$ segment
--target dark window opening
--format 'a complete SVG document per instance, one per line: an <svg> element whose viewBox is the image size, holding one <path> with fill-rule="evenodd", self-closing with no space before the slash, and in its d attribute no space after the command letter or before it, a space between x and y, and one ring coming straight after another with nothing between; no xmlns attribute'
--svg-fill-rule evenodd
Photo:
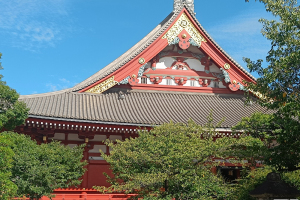
<svg viewBox="0 0 300 200"><path fill-rule="evenodd" d="M237 179L241 178L240 177L240 170L242 169L235 167L218 167L218 171L222 176L226 182L237 183Z"/></svg>

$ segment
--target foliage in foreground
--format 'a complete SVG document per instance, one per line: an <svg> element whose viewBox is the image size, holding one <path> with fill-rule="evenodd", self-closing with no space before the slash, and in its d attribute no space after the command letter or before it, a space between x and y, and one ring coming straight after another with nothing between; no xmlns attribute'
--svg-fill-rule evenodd
<svg viewBox="0 0 300 200"><path fill-rule="evenodd" d="M14 153L13 152L9 147L11 144L11 142L2 136L0 136L0 199L3 200L8 199L13 196L16 195L17 187L11 180L10 178L11 176L11 172Z"/></svg>
<svg viewBox="0 0 300 200"><path fill-rule="evenodd" d="M0 131L7 130L9 131L14 129L17 125L23 124L28 115L28 109L25 104L25 103L18 101L19 95L15 90L6 85L6 82L2 81L3 76L0 73ZM2 54L0 52L0 61L1 59ZM0 64L0 69L3 69L1 65L1 61Z"/></svg>
<svg viewBox="0 0 300 200"><path fill-rule="evenodd" d="M243 200L252 199L249 195L248 192L254 189L257 185L265 180L268 173L272 171L280 171L285 181L300 189L299 167L300 159L300 125L299 121L300 111L300 100L299 98L300 84L300 7L296 0L258 0L266 6L266 11L271 12L276 18L276 20L259 19L263 26L262 33L267 39L271 41L271 48L266 58L269 67L263 68L262 65L263 60L252 61L248 58L243 58L251 72L257 72L260 76L255 84L251 83L247 83L247 88L262 98L258 99L262 106L270 109L274 109L274 114L255 113L250 117L243 118L239 124L233 129L238 130L242 130L254 137L259 138L264 142L264 146L268 148L260 155L266 167L252 171L239 182L233 199L239 199Z"/></svg>
<svg viewBox="0 0 300 200"><path fill-rule="evenodd" d="M234 131L242 130L248 133L253 137L261 139L266 147L264 151L261 152L261 156L260 160L264 161L264 164L272 166L275 170L280 171L293 171L299 169L300 155L300 125L298 121L293 118L286 116L279 118L275 115L272 115L260 113L254 113L252 116L243 118L233 129Z"/></svg>
<svg viewBox="0 0 300 200"><path fill-rule="evenodd" d="M112 186L107 188L103 187L94 187L103 192L122 192L139 194L136 198L142 197L145 199L201 199L205 200L214 199L223 199L229 196L230 190L225 183L221 176L213 174L210 169L214 166L218 166L223 163L213 162L213 158L226 159L230 156L235 155L242 151L237 146L243 146L248 145L250 140L254 140L259 143L261 141L254 139L245 138L238 139L230 137L222 137L214 141L214 138L218 133L212 125L212 119L209 117L209 123L205 126L200 126L191 121L187 124L177 123L172 122L153 128L150 132L146 131L140 130L137 138L131 138L124 141L117 141L116 143L109 141L106 143L112 148L111 155L105 155L102 151L102 156L110 165L113 172L114 176L108 177ZM237 159L232 159L231 162L242 162Z"/></svg>
<svg viewBox="0 0 300 200"><path fill-rule="evenodd" d="M10 142L5 142L4 147L9 147L5 150L10 152L10 160L12 159L11 165L6 165L7 171L7 175L17 188L16 192L17 196L25 196L31 199L39 199L43 196L51 196L54 189L61 188L67 188L71 186L80 184L82 180L79 180L85 171L83 167L87 163L81 161L83 154L83 146L71 148L62 145L58 142L50 142L52 143L38 145L35 141L32 141L30 137L12 132L4 132L0 134L0 138Z"/></svg>
<svg viewBox="0 0 300 200"><path fill-rule="evenodd" d="M252 61L248 58L244 58L251 72L257 72L260 76L257 80L257 84L248 83L248 88L256 92L259 92L266 97L261 99L265 107L278 109L286 104L290 104L294 105L288 109L293 114L299 115L299 99L298 99L300 88L300 7L296 0L258 0L265 5L266 11L271 12L276 19L274 20L260 19L260 21L263 25L262 33L267 39L271 41L271 48L266 58L267 65L266 69L262 67L263 60Z"/></svg>
<svg viewBox="0 0 300 200"><path fill-rule="evenodd" d="M237 127L237 129L244 130L255 135L259 138L264 138L270 145L276 141L275 145L268 151L264 158L265 163L275 167L275 170L284 171L293 171L299 169L300 157L300 125L299 121L300 111L300 101L299 97L300 87L300 7L295 0L258 0L265 4L266 10L275 16L277 20L273 20L261 19L260 21L263 25L262 33L267 39L271 41L271 48L266 59L268 63L268 67L262 68L262 59L255 62L247 58L243 59L247 62L247 65L251 72L256 71L260 76L256 84L248 83L248 90L258 92L264 96L259 101L265 108L275 109L274 114L269 115L263 114L255 114L248 118L244 118Z"/></svg>
<svg viewBox="0 0 300 200"><path fill-rule="evenodd" d="M251 169L244 169L243 174L241 178L238 183L233 187L233 191L228 199L233 200L255 200L255 198L251 197L249 194L250 191L254 190L257 186L265 181L268 174L269 173L273 171L277 171L272 167L267 165L263 167L250 170ZM298 170L291 172L287 172L281 173L282 180L289 184L290 185L299 189L300 191L300 170Z"/></svg>

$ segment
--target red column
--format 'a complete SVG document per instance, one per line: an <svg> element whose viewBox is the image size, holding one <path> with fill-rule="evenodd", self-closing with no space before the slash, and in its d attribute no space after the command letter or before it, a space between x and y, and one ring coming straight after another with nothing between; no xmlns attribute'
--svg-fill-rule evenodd
<svg viewBox="0 0 300 200"><path fill-rule="evenodd" d="M211 168L211 172L216 175L217 175L217 166L216 168L215 166Z"/></svg>
<svg viewBox="0 0 300 200"><path fill-rule="evenodd" d="M88 165L84 167L87 169L87 170L83 176L83 180L81 185L82 185L83 188L87 188L88 186ZM88 155L89 147L88 149L87 144L84 149L84 153L83 151L84 157L82 158L88 162L89 158L88 160Z"/></svg>

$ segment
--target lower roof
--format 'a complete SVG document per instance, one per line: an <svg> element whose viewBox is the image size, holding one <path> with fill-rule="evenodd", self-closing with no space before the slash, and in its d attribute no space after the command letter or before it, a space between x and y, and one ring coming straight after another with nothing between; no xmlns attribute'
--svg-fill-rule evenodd
<svg viewBox="0 0 300 200"><path fill-rule="evenodd" d="M268 113L272 112L255 103L248 105L245 104L246 98L244 95L236 94L214 94L173 92L171 93L159 91L131 90L127 91L121 90L110 90L102 94L98 94L67 92L48 93L47 95L35 95L21 96L20 100L26 103L30 109L29 116L39 118L43 117L52 118L69 121L82 121L100 123L118 124L121 123L147 125L158 125L172 121L185 123L190 119L194 120L197 124L203 125L207 122L207 118L211 111L213 111L213 118L216 123L225 118L225 120L220 128L227 128L235 125L244 117L250 116L253 112L261 112Z"/></svg>

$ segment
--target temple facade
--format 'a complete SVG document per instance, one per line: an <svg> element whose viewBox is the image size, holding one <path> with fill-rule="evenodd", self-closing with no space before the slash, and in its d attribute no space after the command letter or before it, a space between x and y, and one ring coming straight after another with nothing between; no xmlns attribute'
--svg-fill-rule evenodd
<svg viewBox="0 0 300 200"><path fill-rule="evenodd" d="M195 17L193 0L174 0L174 10L156 27L144 38L121 56L105 67L90 77L72 88L49 93L20 96L20 101L25 102L30 109L29 116L24 125L17 127L15 131L29 135L34 139L40 142L50 142L54 139L72 147L85 143L84 159L88 161L87 171L79 188L61 189L56 190L57 199L77 199L81 198L90 199L127 199L126 195L104 195L98 193L91 188L96 185L108 186L103 172L110 173L109 166L100 156L99 149L108 154L111 150L102 142L106 139L119 140L137 136L137 131L139 127L149 130L153 127L172 121L185 123L190 119L201 125L207 123L207 117L212 109L215 122L225 118L224 124L217 129L224 135L231 134L231 127L235 125L244 117L249 116L256 111L268 112L256 103L246 105L244 94L244 81L255 83L255 78L227 54L207 33ZM239 171L231 169L229 164L223 170L224 175L230 177L238 176Z"/></svg>

